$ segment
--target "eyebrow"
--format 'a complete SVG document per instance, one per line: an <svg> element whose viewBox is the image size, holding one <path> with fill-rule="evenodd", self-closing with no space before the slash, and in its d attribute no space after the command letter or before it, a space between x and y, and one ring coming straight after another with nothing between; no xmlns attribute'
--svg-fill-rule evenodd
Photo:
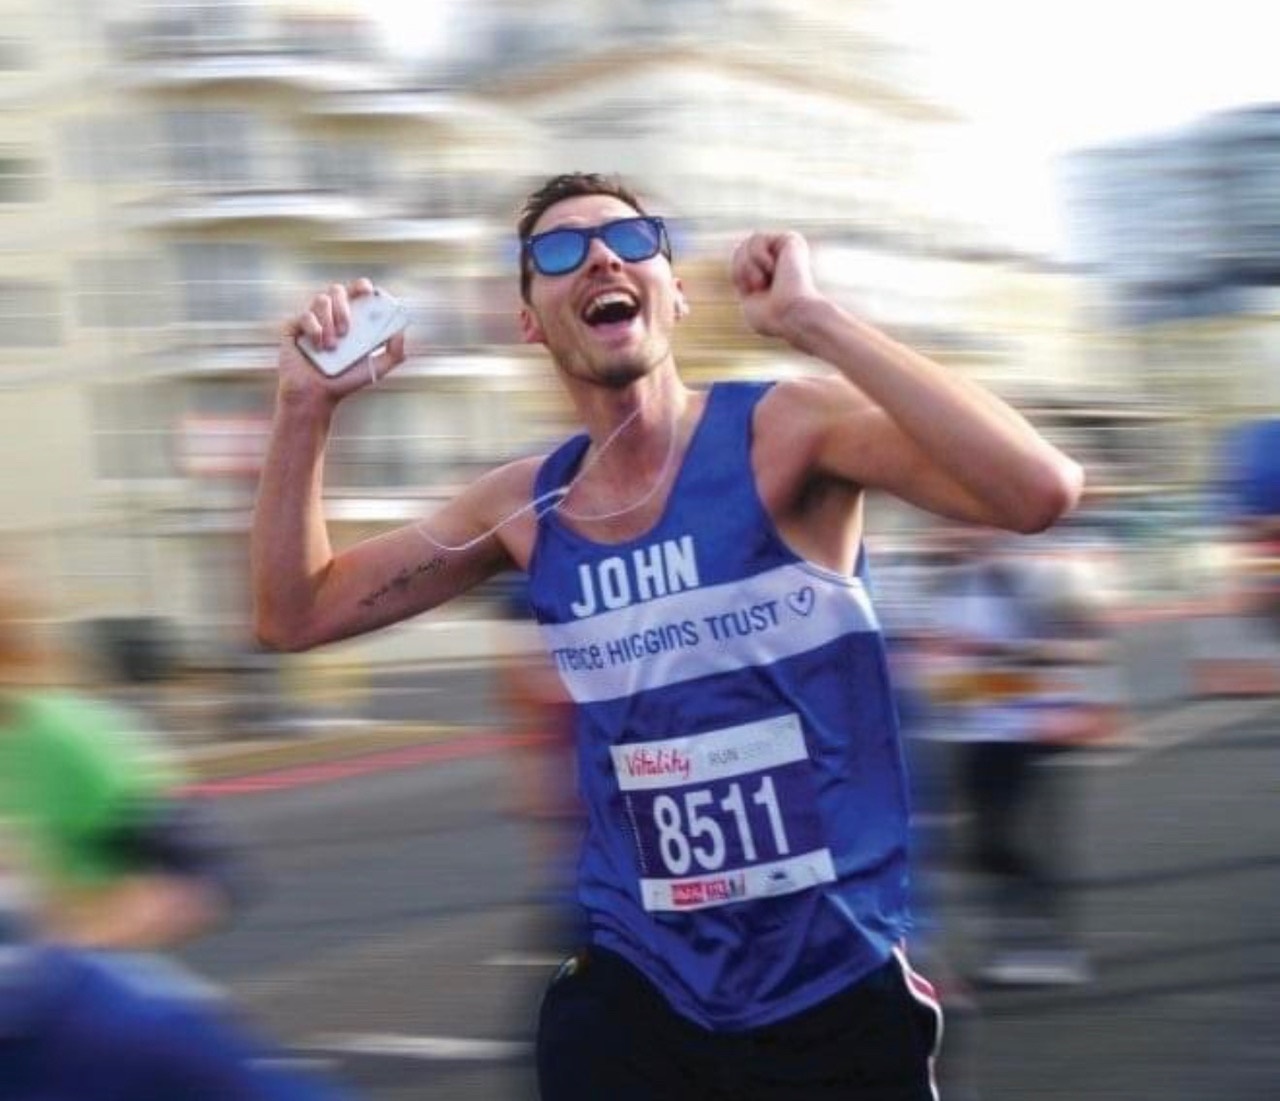
<svg viewBox="0 0 1280 1101"><path fill-rule="evenodd" d="M633 210L623 213L614 213L603 217L598 220L588 220L584 219L580 221L559 223L540 229L532 229L527 236L532 237L558 229L572 229L589 228L631 218L640 218L649 216Z"/></svg>

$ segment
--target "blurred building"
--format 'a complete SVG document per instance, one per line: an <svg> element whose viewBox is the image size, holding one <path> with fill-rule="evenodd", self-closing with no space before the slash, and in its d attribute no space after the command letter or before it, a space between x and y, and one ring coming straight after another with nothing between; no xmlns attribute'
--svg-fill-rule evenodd
<svg viewBox="0 0 1280 1101"><path fill-rule="evenodd" d="M1184 485L1203 482L1214 439L1223 425L1280 409L1280 253L1280 106L1266 105L1217 113L1177 131L1085 151L1068 158L1066 168L1076 258L1092 276L1091 327L1106 337L1112 369L1150 404L1182 422L1182 448L1178 465Z"/></svg>
<svg viewBox="0 0 1280 1101"><path fill-rule="evenodd" d="M539 430L520 394L534 386L513 350L515 297L510 278L491 288L494 198L507 176L503 150L523 140L521 120L449 91L417 88L381 54L369 23L333 12L220 1L202 4L29 5L10 25L1 126L9 171L0 220L8 270L0 382L5 389L4 529L57 588L50 601L67 618L175 618L190 644L210 655L247 646L246 525L274 391L274 346L281 318L330 280L370 275L416 304L415 341L433 354L342 412L331 451L329 506L339 540L353 539L389 521L421 514L427 501Z"/></svg>
<svg viewBox="0 0 1280 1101"><path fill-rule="evenodd" d="M513 212L526 187L548 173L578 168L621 172L672 220L679 264L695 309L678 352L692 374L780 375L814 368L745 333L726 280L729 244L747 228L786 224L810 235L821 282L846 304L938 357L1045 411L1071 430L1114 391L1114 379L1079 332L1082 284L1072 271L1018 251L969 219L947 185L947 166L964 153L961 121L912 92L895 44L879 34L875 0L626 0L536 4L480 0L454 9L457 52L416 67L385 51L355 5L137 0L106 5L18 2L0 40L0 236L10 274L0 286L3 451L9 473L0 483L0 530L45 570L55 613L67 621L169 619L199 661L247 646L247 521L271 406L277 326L314 288L366 274L415 305L410 365L341 411L329 459L327 508L339 544L420 515L473 473L562 432L564 411L542 354L518 344ZM491 644L484 593L439 615L345 647L375 661L470 653Z"/></svg>
<svg viewBox="0 0 1280 1101"><path fill-rule="evenodd" d="M541 136L528 183L554 170L607 167L638 183L644 196L673 221L676 253L694 311L678 335L681 368L692 377L734 374L770 377L824 369L746 333L726 277L732 244L748 229L786 226L809 237L820 284L843 304L932 355L1050 417L1074 436L1089 426L1058 411L1096 407L1114 387L1078 330L1085 302L1078 274L1047 258L1024 253L993 228L978 224L951 182L959 160L971 155L963 119L917 92L907 62L907 47L888 35L885 0L644 0L525 3L496 0L469 6L472 49L452 80L536 125ZM913 522L908 509L876 509L871 521L887 539Z"/></svg>

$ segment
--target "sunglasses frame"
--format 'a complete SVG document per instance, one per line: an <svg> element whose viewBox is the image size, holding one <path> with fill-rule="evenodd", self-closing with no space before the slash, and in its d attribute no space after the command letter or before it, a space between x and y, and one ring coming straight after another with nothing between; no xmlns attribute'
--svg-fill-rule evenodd
<svg viewBox="0 0 1280 1101"><path fill-rule="evenodd" d="M596 226L561 226L525 238L521 243L523 255L527 258L532 269L539 274L552 278L570 274L580 268L589 254L592 240L599 237L611 251L626 263L641 263L661 253L669 260L673 257L665 221L660 217L643 213L610 220ZM657 231L657 247L646 256L630 259L619 253L609 241L606 235L613 226L644 222ZM554 234L568 234L577 238L582 246L581 255L573 265L562 270L551 272L540 266L535 251L535 243Z"/></svg>

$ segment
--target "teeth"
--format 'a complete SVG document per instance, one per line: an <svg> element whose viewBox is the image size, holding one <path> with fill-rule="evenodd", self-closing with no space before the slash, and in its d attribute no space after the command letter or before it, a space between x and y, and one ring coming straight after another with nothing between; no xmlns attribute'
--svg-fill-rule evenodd
<svg viewBox="0 0 1280 1101"><path fill-rule="evenodd" d="M585 319L590 320L602 310L614 304L634 305L635 301L631 295L622 291L604 291L590 300L584 312Z"/></svg>

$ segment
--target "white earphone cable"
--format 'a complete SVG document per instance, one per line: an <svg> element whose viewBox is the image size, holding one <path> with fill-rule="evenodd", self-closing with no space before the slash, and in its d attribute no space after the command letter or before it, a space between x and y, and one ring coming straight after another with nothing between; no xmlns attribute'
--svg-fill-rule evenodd
<svg viewBox="0 0 1280 1101"><path fill-rule="evenodd" d="M428 544L441 551L456 553L468 550L492 536L504 526L528 512L537 509L548 501L552 502L546 511L560 511L563 515L580 522L592 522L616 518L640 508L651 499L665 481L671 469L676 452L677 416L673 409L668 447L662 467L654 481L640 498L620 509L595 515L588 515L568 510L563 503L624 430L639 416L641 411L638 407L617 426L593 456L567 485L555 488L537 497L505 517L485 532L456 546L441 543L423 529L424 520L416 522L412 527Z"/></svg>

